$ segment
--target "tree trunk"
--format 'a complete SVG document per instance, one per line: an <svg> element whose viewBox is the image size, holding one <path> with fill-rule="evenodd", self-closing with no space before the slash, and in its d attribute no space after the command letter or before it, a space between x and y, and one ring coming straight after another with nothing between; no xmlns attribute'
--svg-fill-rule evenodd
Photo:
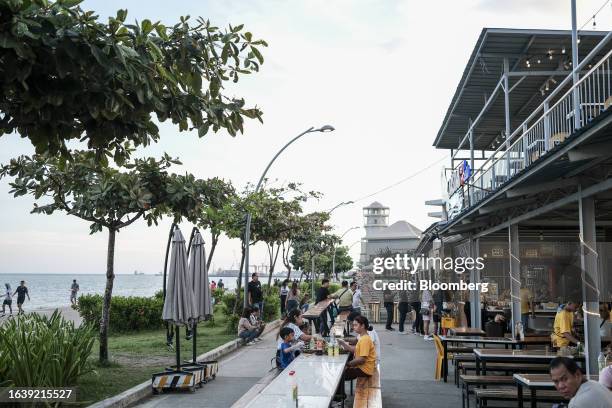
<svg viewBox="0 0 612 408"><path fill-rule="evenodd" d="M206 269L210 274L210 267L216 247L218 243L219 238L219 234L211 234L211 245L207 260Z"/></svg>
<svg viewBox="0 0 612 408"><path fill-rule="evenodd" d="M289 258L290 246L286 251L285 247L285 243L283 241L282 246L282 250L283 254L282 259L284 265L287 269L288 272L287 276L287 280L290 280L292 268L291 269L291 264L289 260Z"/></svg>
<svg viewBox="0 0 612 408"><path fill-rule="evenodd" d="M271 284L272 276L274 268L273 263L274 247L274 243L270 244L266 243L267 245L268 252L269 258L269 269L268 284L268 288Z"/></svg>
<svg viewBox="0 0 612 408"><path fill-rule="evenodd" d="M102 314L99 332L100 339L99 340L100 345L99 350L99 361L103 364L107 363L109 359L108 350L108 331L110 319L110 311L112 296L112 292L114 280L114 262L115 240L116 231L110 227L109 230L107 257L106 286L104 296Z"/></svg>
<svg viewBox="0 0 612 408"><path fill-rule="evenodd" d="M242 253L240 266L237 285L236 297L236 301L234 305L233 312L233 314L237 314L238 310L239 298L241 293L242 283L242 277L245 258L245 247L243 243L242 248Z"/></svg>

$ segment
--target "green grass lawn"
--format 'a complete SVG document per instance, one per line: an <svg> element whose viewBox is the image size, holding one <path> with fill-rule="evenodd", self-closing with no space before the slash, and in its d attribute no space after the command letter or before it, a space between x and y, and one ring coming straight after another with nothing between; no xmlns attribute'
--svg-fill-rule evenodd
<svg viewBox="0 0 612 408"><path fill-rule="evenodd" d="M97 364L98 343L96 342L91 360L94 371L83 376L79 381L77 399L84 405L89 404L113 396L138 384L151 379L151 375L174 363L176 359L175 350L169 350L166 344L166 330L151 331L113 335L109 337L109 351L111 358L111 364L107 367L102 367ZM221 308L215 311L214 323L206 322L198 325L197 346L197 356L236 338L235 334L226 334L226 317ZM192 341L185 340L185 330L181 328L181 360L191 359L192 351Z"/></svg>

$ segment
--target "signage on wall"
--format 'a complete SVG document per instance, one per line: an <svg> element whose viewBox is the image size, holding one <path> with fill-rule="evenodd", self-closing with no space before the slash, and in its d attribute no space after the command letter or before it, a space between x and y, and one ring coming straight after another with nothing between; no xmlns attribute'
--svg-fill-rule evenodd
<svg viewBox="0 0 612 408"><path fill-rule="evenodd" d="M491 251L491 256L494 257L504 257L504 249L502 248L492 248Z"/></svg>

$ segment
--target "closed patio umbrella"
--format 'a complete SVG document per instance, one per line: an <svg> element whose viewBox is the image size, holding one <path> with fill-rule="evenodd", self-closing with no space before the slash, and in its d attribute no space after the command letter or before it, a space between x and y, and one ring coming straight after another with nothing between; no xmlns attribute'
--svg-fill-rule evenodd
<svg viewBox="0 0 612 408"><path fill-rule="evenodd" d="M174 231L172 239L171 258L169 268L166 295L163 308L162 319L175 325L183 325L188 324L190 319L194 318L197 314L197 310L194 298L192 276L188 275L187 264L187 256L185 240L178 226Z"/></svg>
<svg viewBox="0 0 612 408"><path fill-rule="evenodd" d="M196 308L196 321L201 321L206 319L213 314L211 302L211 296L208 276L208 272L206 268L206 255L204 242L200 233L196 231L190 251L189 264L189 274L192 278Z"/></svg>
<svg viewBox="0 0 612 408"><path fill-rule="evenodd" d="M176 325L176 359L177 363L176 370L180 371L181 367L180 360L179 326L188 324L190 320L196 317L197 311L193 291L193 284L192 277L188 274L187 265L187 256L185 240L179 228L173 226L171 256L166 287L166 293L162 315L162 319L171 324Z"/></svg>

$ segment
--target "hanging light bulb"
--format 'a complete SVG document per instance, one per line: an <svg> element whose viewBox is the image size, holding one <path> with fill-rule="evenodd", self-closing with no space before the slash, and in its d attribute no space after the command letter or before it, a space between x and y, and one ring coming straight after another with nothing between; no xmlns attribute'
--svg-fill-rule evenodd
<svg viewBox="0 0 612 408"><path fill-rule="evenodd" d="M564 54L566 53L566 49L564 45L561 52L563 53L561 54Z"/></svg>
<svg viewBox="0 0 612 408"><path fill-rule="evenodd" d="M548 56L549 60L552 60L553 58L553 57L552 53L549 53Z"/></svg>
<svg viewBox="0 0 612 408"><path fill-rule="evenodd" d="M549 91L549 84L547 80L545 87L545 90L548 91Z"/></svg>
<svg viewBox="0 0 612 408"><path fill-rule="evenodd" d="M540 64L541 62L540 58L539 60L538 58L537 63Z"/></svg>
<svg viewBox="0 0 612 408"><path fill-rule="evenodd" d="M580 44L581 40L579 36L577 39L577 44Z"/></svg>
<svg viewBox="0 0 612 408"><path fill-rule="evenodd" d="M593 15L593 30L597 29L596 28L596 22L595 17L597 16Z"/></svg>

